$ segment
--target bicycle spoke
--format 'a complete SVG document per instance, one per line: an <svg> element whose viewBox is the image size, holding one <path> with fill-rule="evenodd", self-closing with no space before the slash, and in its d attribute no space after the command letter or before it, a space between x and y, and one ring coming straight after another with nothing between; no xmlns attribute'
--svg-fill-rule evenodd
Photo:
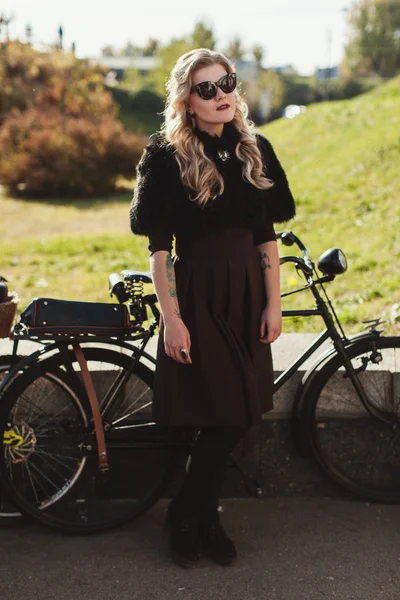
<svg viewBox="0 0 400 600"><path fill-rule="evenodd" d="M114 426L121 422L121 421L125 420L130 417L142 410L151 406L152 402L149 402L121 417L112 422L111 425ZM133 406L138 403L137 402L131 405Z"/></svg>
<svg viewBox="0 0 400 600"><path fill-rule="evenodd" d="M77 457L69 456L57 453L53 453L51 454L40 449L44 446L41 445L36 447L36 452L39 452L53 457L62 458L69 460L77 461L78 459Z"/></svg>
<svg viewBox="0 0 400 600"><path fill-rule="evenodd" d="M33 491L35 496L35 500L38 505L39 503L39 499L37 495L36 489L33 480L33 478L30 472L29 466L27 463L23 463L26 470L28 474L29 479L30 479ZM43 489L42 490L43 492Z"/></svg>
<svg viewBox="0 0 400 600"><path fill-rule="evenodd" d="M61 461L59 460L53 455L49 453L46 453L37 449L36 448L35 454L37 455L52 468L55 472L59 473L56 468L51 465L49 461L49 458L53 460L64 468L65 468L74 473L75 469L72 467L67 465ZM64 481L67 482L67 480Z"/></svg>
<svg viewBox="0 0 400 600"><path fill-rule="evenodd" d="M33 411L30 412L29 415L24 414L22 418L27 422L28 422L32 423L33 427L35 424L37 419L41 422L43 423L43 418L45 419L44 422L45 425L50 422L51 422L52 417L49 416L48 413L41 409L39 409L42 414L41 416L35 414L35 418L36 419L32 420ZM24 402L32 405L35 406L33 402L30 399L29 401L25 398L24 397ZM14 412L13 413L13 417L14 421L18 422L19 419L18 419L16 415L16 411ZM21 403L17 404L17 408L21 408Z"/></svg>
<svg viewBox="0 0 400 600"><path fill-rule="evenodd" d="M38 474L50 484L56 491L57 492L59 491L59 487L44 474L40 471L39 467L38 467L32 462L30 462L30 467L35 470Z"/></svg>
<svg viewBox="0 0 400 600"><path fill-rule="evenodd" d="M21 395L21 396L18 401L18 403L15 407L13 413L13 414L16 419L16 411L21 408L21 400L28 405L30 405L36 409L38 411L47 417L48 415L30 399L28 399L25 395ZM33 414L33 410L30 414L31 415Z"/></svg>

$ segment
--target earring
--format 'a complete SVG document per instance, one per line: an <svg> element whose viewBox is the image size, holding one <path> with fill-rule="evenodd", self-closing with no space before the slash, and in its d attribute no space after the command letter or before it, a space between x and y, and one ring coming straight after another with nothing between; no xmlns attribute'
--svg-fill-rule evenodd
<svg viewBox="0 0 400 600"><path fill-rule="evenodd" d="M192 109L188 110L187 109L187 114L189 119L191 120L191 124L192 128L194 128L196 123L195 120L195 115L193 111L192 113Z"/></svg>

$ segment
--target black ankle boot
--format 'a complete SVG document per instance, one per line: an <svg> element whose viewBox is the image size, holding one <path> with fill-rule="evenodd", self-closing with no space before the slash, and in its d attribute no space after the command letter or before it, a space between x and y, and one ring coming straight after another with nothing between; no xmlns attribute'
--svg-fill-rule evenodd
<svg viewBox="0 0 400 600"><path fill-rule="evenodd" d="M193 567L197 565L202 556L199 534L199 519L197 515L191 514L180 500L175 497L168 506L165 524L169 529L169 541L171 557L178 565L185 567Z"/></svg>
<svg viewBox="0 0 400 600"><path fill-rule="evenodd" d="M220 522L219 514L217 510L204 512L200 517L199 526L201 545L204 552L209 558L222 565L228 565L234 562L237 557L237 551L235 545L227 535Z"/></svg>

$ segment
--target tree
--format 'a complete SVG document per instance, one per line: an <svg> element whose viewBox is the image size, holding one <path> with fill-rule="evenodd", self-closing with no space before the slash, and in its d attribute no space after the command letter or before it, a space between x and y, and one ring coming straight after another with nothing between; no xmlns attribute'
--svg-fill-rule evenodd
<svg viewBox="0 0 400 600"><path fill-rule="evenodd" d="M124 70L124 76L123 80L122 87L131 89L132 91L137 90L143 89L145 86L144 76L140 73L139 69L134 66L130 66Z"/></svg>
<svg viewBox="0 0 400 600"><path fill-rule="evenodd" d="M244 54L244 50L242 46L242 43L239 37L235 37L228 45L225 51L226 56L231 59L234 60L238 60L242 58Z"/></svg>
<svg viewBox="0 0 400 600"><path fill-rule="evenodd" d="M282 75L270 69L265 71L260 72L258 80L258 93L259 95L257 99L260 103L262 97L267 96L268 100L269 116L270 119L280 116L285 95L286 86Z"/></svg>
<svg viewBox="0 0 400 600"><path fill-rule="evenodd" d="M116 51L114 47L110 45L107 45L101 48L101 53L103 57L111 57L116 56Z"/></svg>
<svg viewBox="0 0 400 600"><path fill-rule="evenodd" d="M351 38L346 50L345 67L352 73L361 75L374 74L386 77L393 76L400 71L400 3L396 0L359 0L353 7L349 14L349 23L351 30Z"/></svg>
<svg viewBox="0 0 400 600"><path fill-rule="evenodd" d="M132 57L137 56L141 54L141 50L140 47L136 46L130 42L129 41L121 51L120 54L122 56L127 56Z"/></svg>
<svg viewBox="0 0 400 600"><path fill-rule="evenodd" d="M212 29L202 22L197 22L192 33L191 38L191 44L193 48L206 48L214 51L216 45L216 41Z"/></svg>
<svg viewBox="0 0 400 600"><path fill-rule="evenodd" d="M262 65L262 61L264 57L264 48L260 45L255 45L252 50L253 56L258 68L261 68Z"/></svg>
<svg viewBox="0 0 400 600"><path fill-rule="evenodd" d="M146 87L164 98L166 94L166 82L170 75L170 73L178 58L183 54L192 49L192 46L186 38L173 38L171 42L159 50L159 63L145 76Z"/></svg>
<svg viewBox="0 0 400 600"><path fill-rule="evenodd" d="M142 49L142 55L145 56L153 56L157 54L159 47L159 41L153 38L149 38L146 44Z"/></svg>

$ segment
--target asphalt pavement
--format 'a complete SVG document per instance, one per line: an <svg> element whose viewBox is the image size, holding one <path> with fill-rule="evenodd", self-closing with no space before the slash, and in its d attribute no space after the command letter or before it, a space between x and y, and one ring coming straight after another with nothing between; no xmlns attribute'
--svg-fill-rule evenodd
<svg viewBox="0 0 400 600"><path fill-rule="evenodd" d="M94 536L76 537L58 534L35 525L0 529L2 600L20 600L26 598L37 600L257 600L400 600L400 507L329 498L297 498L222 499L222 519L227 531L236 543L240 555L235 565L223 567L206 560L193 569L184 569L171 562L163 522L167 500L162 499L147 513L135 521L116 530Z"/></svg>

